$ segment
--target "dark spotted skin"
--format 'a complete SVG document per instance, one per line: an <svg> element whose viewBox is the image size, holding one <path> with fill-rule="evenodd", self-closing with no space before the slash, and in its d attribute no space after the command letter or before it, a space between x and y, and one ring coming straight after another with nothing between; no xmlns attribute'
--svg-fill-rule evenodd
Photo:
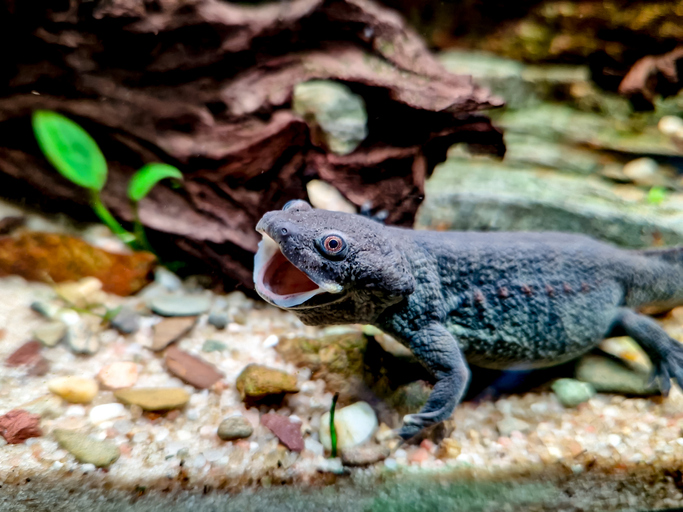
<svg viewBox="0 0 683 512"><path fill-rule="evenodd" d="M651 319L635 311L644 305L664 309L683 303L683 249L628 252L583 236L558 233L482 233L417 231L388 227L359 216L312 209L301 201L295 209L267 214L258 226L278 241L284 254L297 250L291 261L314 279L320 275L345 286L340 295L324 294L313 299L319 302L292 309L307 325L338 323L372 323L404 343L434 376L437 384L421 413L406 416L400 434L406 439L418 433L421 429L448 418L466 390L469 377L468 363L488 368L509 369L539 368L558 364L582 355L610 334L628 334L640 343L653 361L664 395L670 388L670 377L683 384L683 348ZM347 240L349 253L342 261L330 262L316 250L307 250L315 240L331 231ZM297 239L277 239L277 231L284 225Z"/></svg>

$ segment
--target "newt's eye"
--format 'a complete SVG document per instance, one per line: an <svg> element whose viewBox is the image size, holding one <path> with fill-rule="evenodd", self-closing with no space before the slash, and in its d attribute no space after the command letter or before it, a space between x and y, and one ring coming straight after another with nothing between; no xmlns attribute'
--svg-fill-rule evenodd
<svg viewBox="0 0 683 512"><path fill-rule="evenodd" d="M319 246L320 249L324 256L325 255L334 258L340 258L344 256L346 252L346 244L343 238L338 235L334 234L332 235L328 235L323 238Z"/></svg>

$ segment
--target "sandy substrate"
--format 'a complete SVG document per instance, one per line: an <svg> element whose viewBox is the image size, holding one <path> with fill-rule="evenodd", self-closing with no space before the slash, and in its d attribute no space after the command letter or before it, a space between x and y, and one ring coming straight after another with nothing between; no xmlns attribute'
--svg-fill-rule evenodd
<svg viewBox="0 0 683 512"><path fill-rule="evenodd" d="M202 314L195 329L177 345L215 365L225 376L220 385L201 391L182 383L165 369L161 355L148 349L155 316L148 317L138 334L124 336L111 329L100 334L101 348L94 356L77 356L61 345L41 351L51 366L47 375L28 377L23 369L0 367L0 415L49 394L46 381L59 376L95 377L102 367L117 360L137 362L140 373L136 386L183 387L192 395L188 406L173 414L149 415L128 407L123 417L96 425L88 418L93 406L117 401L111 391L101 390L90 405L57 404L53 417L41 420L42 436L13 446L0 441L0 505L8 510L41 510L37 504L57 500L44 510L59 510L54 503L62 503L56 497L69 495L76 501L99 495L103 508L108 496L117 507L133 496L150 507L135 510L155 510L166 502L156 491L179 493L173 510L188 510L196 500L206 500L221 510L230 510L220 497L224 491L265 490L263 510L309 510L288 507L302 498L294 490L284 499L272 487L297 488L335 483L328 505L308 497L313 510L343 510L337 496L348 496L345 504L372 510L379 498L373 482L391 482L396 478L418 479L420 475L440 475L451 485L468 478L483 486L488 481L544 483L563 495L527 509L579 510L594 498L606 510L683 505L683 497L678 489L683 463L683 394L676 387L668 398L631 398L600 394L575 409L565 409L552 393L529 393L476 404L461 404L448 424L449 436L437 445L428 441L416 446L400 446L387 427L381 425L376 438L393 450L391 457L369 468L347 470L339 476L340 463L327 458L317 436L321 415L329 410L332 398L322 381L310 380L310 371L286 363L274 349L274 337L318 335L322 331L304 326L293 316L243 298L246 324L230 323L225 330L216 330ZM275 412L300 419L306 446L301 453L289 452L259 420L270 408L245 408L235 387L235 379L247 364L256 362L296 374L301 392L287 396ZM51 297L51 287L14 278L0 279L0 328L5 331L0 344L0 360L4 360L31 337L34 329L47 321L28 307L33 301ZM57 443L52 432L59 428L77 430L116 443L122 456L106 470L80 463ZM216 429L222 419L234 414L243 414L256 429L247 440L227 442L217 438ZM502 437L497 425L505 418L521 419L520 428ZM221 341L229 347L223 352L201 352L206 339ZM121 298L109 296L108 306L123 302ZM633 492L618 482L630 479ZM511 498L509 510L519 508ZM32 503L38 508L19 508ZM486 488L492 500L496 493ZM567 495L573 487L576 498ZM244 504L238 510L252 510Z"/></svg>

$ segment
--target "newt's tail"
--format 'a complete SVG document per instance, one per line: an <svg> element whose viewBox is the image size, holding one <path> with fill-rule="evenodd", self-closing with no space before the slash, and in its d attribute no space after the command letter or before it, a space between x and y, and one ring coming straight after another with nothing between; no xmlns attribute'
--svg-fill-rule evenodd
<svg viewBox="0 0 683 512"><path fill-rule="evenodd" d="M678 246L676 247L672 247L657 249L650 249L635 251L633 251L649 258L656 258L675 266L679 266L683 269L683 246Z"/></svg>

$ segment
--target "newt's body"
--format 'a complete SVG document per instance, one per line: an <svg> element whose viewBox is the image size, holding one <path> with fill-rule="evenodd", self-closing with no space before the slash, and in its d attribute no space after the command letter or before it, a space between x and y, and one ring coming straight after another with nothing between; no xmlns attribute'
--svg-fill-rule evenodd
<svg viewBox="0 0 683 512"><path fill-rule="evenodd" d="M366 323L375 325L404 343L436 378L434 389L422 411L405 417L401 436L411 437L423 428L448 418L464 393L469 377L468 362L481 367L516 369L544 367L562 363L585 353L606 337L621 331L635 339L651 357L663 392L668 393L671 377L683 385L683 345L672 339L651 319L635 311L645 305L663 309L683 303L683 248L654 251L628 251L582 236L557 233L486 233L417 231L388 227L361 216L313 209L304 201L294 201L281 211L267 213L256 228L265 236L257 255L254 275L257 291L269 302L294 312L308 325Z"/></svg>

